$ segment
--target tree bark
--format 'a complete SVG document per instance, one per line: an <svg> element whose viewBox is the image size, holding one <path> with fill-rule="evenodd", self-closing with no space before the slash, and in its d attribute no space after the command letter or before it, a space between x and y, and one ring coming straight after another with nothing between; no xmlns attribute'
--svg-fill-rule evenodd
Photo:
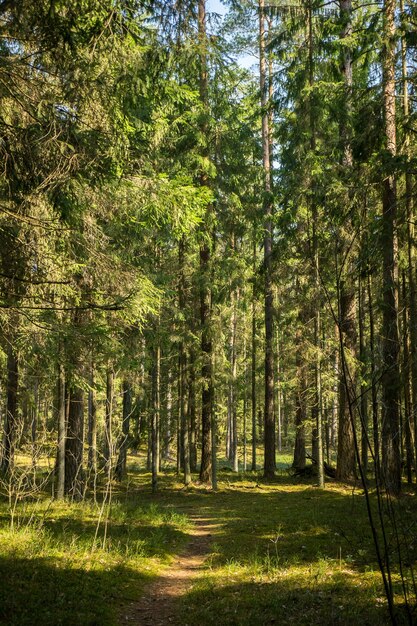
<svg viewBox="0 0 417 626"><path fill-rule="evenodd" d="M306 400L307 389L306 370L305 362L303 352L302 333L302 329L305 325L304 315L301 312L299 316L299 326L296 332L296 376L297 380L296 399L295 430L296 428L294 450L293 467L296 469L304 469L306 464L305 422L307 417Z"/></svg>
<svg viewBox="0 0 417 626"><path fill-rule="evenodd" d="M130 382L124 378L122 387L123 389L122 418L122 431L119 446L119 451L115 471L115 476L118 481L122 481L127 475L127 453L129 437L130 424L130 420L132 412L132 391Z"/></svg>
<svg viewBox="0 0 417 626"><path fill-rule="evenodd" d="M166 420L164 442L164 446L163 455L164 459L169 461L170 457L171 438L172 434L171 432L172 412L172 374L171 369L168 369L167 375L166 394Z"/></svg>
<svg viewBox="0 0 417 626"><path fill-rule="evenodd" d="M403 350L402 386L404 402L404 416L402 430L404 434L405 444L405 465L408 485L412 483L413 453L412 430L411 426L412 422L411 397L410 391L411 387L410 382L410 358L409 339L408 330L409 326L408 317L408 312L406 304L407 300L407 288L406 283L405 270L403 270L402 277L402 313L403 319L402 328Z"/></svg>
<svg viewBox="0 0 417 626"><path fill-rule="evenodd" d="M190 459L189 438L188 409L188 399L189 395L188 386L188 379L187 358L185 346L185 328L183 324L180 330L179 353L179 376L178 385L179 397L180 419L181 438L182 460L182 464L184 475L184 484L188 485L191 481ZM185 260L185 239L181 238L178 248L178 267L179 271L178 294L178 299L179 309L185 319L185 308L186 286L185 270L184 266Z"/></svg>
<svg viewBox="0 0 417 626"><path fill-rule="evenodd" d="M104 457L105 467L107 474L110 475L112 470L113 444L112 430L113 410L113 398L114 376L113 368L109 367L106 374L106 392L105 415L105 436L103 456Z"/></svg>
<svg viewBox="0 0 417 626"><path fill-rule="evenodd" d="M69 404L67 434L65 452L65 494L69 496L73 499L81 499L83 494L83 444L84 422L84 392L79 386L73 386L69 392Z"/></svg>
<svg viewBox="0 0 417 626"><path fill-rule="evenodd" d="M251 320L252 324L251 345L251 405L252 427L252 462L251 467L252 471L256 471L257 467L257 415L256 392L256 371L257 355L256 332L256 285L255 281L256 273L256 240L254 235L253 242L253 278L252 293Z"/></svg>
<svg viewBox="0 0 417 626"><path fill-rule="evenodd" d="M354 426L348 404L353 402L356 395L355 385L356 375L356 298L354 276L354 266L351 261L350 240L353 223L349 218L347 224L342 227L341 238L342 278L340 282L339 294L340 334L347 366L346 378L342 367L339 373L339 413L338 436L337 463L336 475L339 480L346 480L355 476ZM342 55L341 69L344 83L344 93L340 126L340 134L342 145L342 171L348 182L353 163L350 125L352 86L352 55L349 45L344 45ZM351 0L341 0L340 7L340 14L343 25L341 40L349 38L352 30L351 21L352 5ZM346 193L344 199L350 214L351 201L350 194Z"/></svg>
<svg viewBox="0 0 417 626"><path fill-rule="evenodd" d="M180 379L179 384L180 423L181 427L181 438L183 458L183 466L184 484L187 485L191 483L190 457L189 448L189 436L188 413L188 392L187 369L187 361L185 352L182 350L179 357L179 375Z"/></svg>
<svg viewBox="0 0 417 626"><path fill-rule="evenodd" d="M336 476L338 480L346 480L352 478L355 474L355 453L353 427L349 406L355 397L355 387L353 370L355 366L353 361L355 357L356 347L356 296L353 289L343 285L340 291L340 330L347 366L347 381L342 375L339 380L339 414L337 460Z"/></svg>
<svg viewBox="0 0 417 626"><path fill-rule="evenodd" d="M407 244L408 270L407 274L408 280L408 300L407 304L409 309L408 322L409 344L409 373L411 384L410 408L412 423L411 427L414 434L414 451L413 455L416 463L415 469L417 473L417 323L417 297L415 267L415 222L412 173L407 170L405 176L405 194L407 225ZM407 125L410 113L409 107L407 53L406 38L402 37L401 42L403 93L403 110L405 122L404 128L405 134L404 146L403 150L408 159L410 155L410 140ZM400 14L404 13L404 1L400 0Z"/></svg>
<svg viewBox="0 0 417 626"><path fill-rule="evenodd" d="M66 433L65 388L65 370L61 359L58 365L57 396L57 413L58 435L57 474L57 488L56 495L57 499L63 499L65 492L65 459L66 439L67 431Z"/></svg>
<svg viewBox="0 0 417 626"><path fill-rule="evenodd" d="M14 346L14 338L9 336L6 353L7 355L7 400L4 430L3 449L1 463L1 472L6 475L13 466L14 461L15 443L17 431L18 386L19 375L18 362L18 356Z"/></svg>
<svg viewBox="0 0 417 626"><path fill-rule="evenodd" d="M159 462L159 448L158 444L159 434L160 393L160 350L159 339L154 350L154 358L152 374L152 390L153 402L151 422L151 449L152 483L152 492L156 493L158 486Z"/></svg>
<svg viewBox="0 0 417 626"><path fill-rule="evenodd" d="M239 289L231 292L231 304L230 333L229 356L230 368L229 391L230 419L230 432L231 454L232 468L234 472L238 472L238 439L237 416L237 405L236 391L237 369L236 342L237 318L237 313L236 309L239 296Z"/></svg>
<svg viewBox="0 0 417 626"><path fill-rule="evenodd" d="M36 470L37 460L37 438L39 415L40 406L39 389L39 381L37 377L34 382L33 391L33 405L31 411L31 437L32 459L32 466L34 470Z"/></svg>
<svg viewBox="0 0 417 626"><path fill-rule="evenodd" d="M188 422L190 426L190 468L191 472L197 472L197 431L196 408L196 392L195 385L196 387L195 374L195 355L193 351L191 351L189 361L189 383L188 387L189 391L188 408L189 415L188 418Z"/></svg>
<svg viewBox="0 0 417 626"><path fill-rule="evenodd" d="M274 388L274 330L272 274L271 260L273 235L272 214L271 165L270 160L270 137L268 107L268 97L266 47L265 22L265 0L259 0L259 43L260 65L260 84L262 115L262 143L264 184L263 191L264 231L264 312L265 334L265 397L264 420L264 478L271 478L275 476L276 463L275 454Z"/></svg>
<svg viewBox="0 0 417 626"><path fill-rule="evenodd" d="M278 327L276 330L276 382L275 405L276 420L277 432L277 447L279 452L282 452L282 408L281 387L282 379L280 345L280 341Z"/></svg>
<svg viewBox="0 0 417 626"><path fill-rule="evenodd" d="M90 370L90 387L88 393L88 459L87 463L89 479L95 480L97 472L97 410L95 392L94 369L93 363L91 363Z"/></svg>
<svg viewBox="0 0 417 626"><path fill-rule="evenodd" d="M200 311L202 366L201 370L202 388L202 405L201 412L202 434L202 448L200 472L200 481L204 483L210 483L212 467L211 440L212 406L213 398L212 363L211 312L211 248L206 229L204 242L200 248ZM206 19L206 0L198 0L198 28L200 67L200 79L199 83L200 99L207 115L208 109L207 44ZM210 230L211 213L212 208L208 206L205 222L205 228ZM209 186L209 180L206 172L202 172L200 180L202 186ZM204 119L201 125L202 136L206 137L208 133L207 123ZM208 152L206 148L203 156L208 157Z"/></svg>
<svg viewBox="0 0 417 626"><path fill-rule="evenodd" d="M372 409L372 423L373 439L375 466L375 478L378 485L380 485L381 473L380 441L379 432L378 407L378 400L376 374L375 334L374 317L374 311L372 295L372 288L370 271L368 273L367 287L368 297L369 329L369 344L371 356L371 387Z"/></svg>
<svg viewBox="0 0 417 626"><path fill-rule="evenodd" d="M368 414L368 396L366 378L366 355L365 332L365 317L366 295L366 289L360 277L358 290L359 302L359 358L361 370L361 380L363 381L361 385L360 406L361 428L361 461L364 475L367 476L368 468L368 451L369 447L368 432L369 419Z"/></svg>
<svg viewBox="0 0 417 626"><path fill-rule="evenodd" d="M312 436L312 455L317 464L318 476L318 486L324 487L323 452L321 390L321 323L320 300L320 279L319 250L317 230L318 221L315 182L312 176L311 183L312 252L313 270L313 280L315 297L314 328L313 340L316 352L314 366L314 382L315 394L312 410L313 431ZM309 73L309 86L310 92L309 105L310 149L313 156L316 152L316 122L314 100L314 49L313 26L313 11L312 2L310 1L307 14L308 22L308 41L309 57L308 61Z"/></svg>
<svg viewBox="0 0 417 626"><path fill-rule="evenodd" d="M399 494L401 487L400 430L399 407L400 374L399 361L398 304L397 214L397 201L396 180L394 174L388 174L383 181L382 221L383 271L383 324L382 328L383 342L383 370L381 379L382 387L382 470L386 488L392 494ZM386 144L386 151L393 160L397 153L396 139L395 64L395 0L385 0L384 5L383 90L384 123Z"/></svg>
<svg viewBox="0 0 417 626"><path fill-rule="evenodd" d="M244 316L243 325L244 329L243 352L244 374L243 406L243 471L246 472L247 470L247 408L248 404L247 400L248 396L247 392L248 386L248 374L247 351L246 322L246 316Z"/></svg>

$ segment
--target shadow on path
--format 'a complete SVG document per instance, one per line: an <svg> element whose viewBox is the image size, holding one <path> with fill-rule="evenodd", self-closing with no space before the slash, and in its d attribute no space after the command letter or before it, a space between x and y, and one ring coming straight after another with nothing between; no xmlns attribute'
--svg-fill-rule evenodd
<svg viewBox="0 0 417 626"><path fill-rule="evenodd" d="M126 606L121 617L121 624L125 624L145 626L160 626L168 624L175 624L178 611L178 603L183 596L189 592L208 555L213 531L217 529L219 525L213 519L196 516L191 516L194 526L190 534L192 538L182 553L178 555L168 569L155 581L150 584L139 601Z"/></svg>

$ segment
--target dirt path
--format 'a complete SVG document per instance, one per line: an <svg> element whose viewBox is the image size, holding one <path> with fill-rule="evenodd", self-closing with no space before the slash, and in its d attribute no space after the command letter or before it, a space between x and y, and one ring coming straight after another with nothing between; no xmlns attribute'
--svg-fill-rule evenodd
<svg viewBox="0 0 417 626"><path fill-rule="evenodd" d="M215 527L213 520L199 517L191 517L194 527L190 534L191 538L184 551L174 561L164 574L149 586L139 602L131 604L124 610L121 620L122 625L159 626L170 624L175 625L178 601L189 590L197 576L208 554L212 533Z"/></svg>

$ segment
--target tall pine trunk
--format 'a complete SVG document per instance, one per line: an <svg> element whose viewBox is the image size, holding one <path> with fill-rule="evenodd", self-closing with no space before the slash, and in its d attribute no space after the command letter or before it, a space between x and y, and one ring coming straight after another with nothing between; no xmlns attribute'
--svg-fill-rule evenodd
<svg viewBox="0 0 417 626"><path fill-rule="evenodd" d="M163 458L169 461L170 457L170 451L172 432L171 433L172 421L172 373L170 367L167 372L166 391L165 402L166 412L165 410L166 418L165 431L164 437Z"/></svg>
<svg viewBox="0 0 417 626"><path fill-rule="evenodd" d="M412 428L414 436L414 456L416 464L415 468L417 472L417 322L417 297L415 267L415 227L413 187L412 174L408 168L405 177L405 181L407 229L408 284L408 304L409 313L408 317L409 335L409 373L411 381L411 391L410 408L412 419ZM410 158L410 150L409 146L410 140L407 125L410 112L409 107L408 80L407 57L407 49L404 37L401 40L403 92L403 110L405 122L405 129L404 152L406 157ZM402 14L404 10L404 4L402 0L400 2L400 10Z"/></svg>
<svg viewBox="0 0 417 626"><path fill-rule="evenodd" d="M84 423L84 392L79 386L75 385L69 389L69 397L68 420L65 453L65 494L69 496L73 499L80 499L83 494L83 445Z"/></svg>
<svg viewBox="0 0 417 626"><path fill-rule="evenodd" d="M3 448L1 462L1 472L6 475L13 466L14 460L15 443L17 432L18 387L18 356L14 344L14 337L9 337L7 348L7 399L4 429Z"/></svg>
<svg viewBox="0 0 417 626"><path fill-rule="evenodd" d="M296 380L297 378L295 417L295 439L293 465L294 469L305 469L306 461L305 421L307 417L306 403L307 387L305 359L304 360L302 337L302 329L305 325L305 317L302 310L299 315L299 327L296 332Z"/></svg>
<svg viewBox="0 0 417 626"><path fill-rule="evenodd" d="M190 428L189 442L190 452L190 468L191 472L197 472L197 430L196 407L196 394L195 355L193 350L191 350L189 358L189 379L188 388L189 392L188 407L188 414L189 412L188 420Z"/></svg>
<svg viewBox="0 0 417 626"><path fill-rule="evenodd" d="M236 339L237 323L237 304L239 296L239 289L231 291L231 306L230 331L229 356L230 371L229 384L230 427L230 437L231 451L230 459L232 463L232 467L233 471L238 472L238 439L237 416L237 400L236 393L237 371Z"/></svg>
<svg viewBox="0 0 417 626"><path fill-rule="evenodd" d="M95 480L97 472L97 412L94 375L94 367L93 362L91 362L90 371L90 376L88 396L88 459L87 463L89 479Z"/></svg>
<svg viewBox="0 0 417 626"><path fill-rule="evenodd" d="M368 408L368 395L366 377L366 354L365 331L366 288L361 277L360 277L359 282L358 296L359 300L359 358L361 370L360 369L362 384L361 382L360 406L361 428L361 460L364 477L367 477L368 467L368 452L369 448L368 439L368 427L369 423Z"/></svg>
<svg viewBox="0 0 417 626"><path fill-rule="evenodd" d="M407 289L405 271L403 269L402 276L402 334L403 348L402 355L403 359L402 378L402 384L404 404L403 425L402 430L404 434L405 444L405 464L407 479L408 484L412 483L413 452L412 433L412 426L411 428L412 419L410 385L409 332L408 331L409 326L408 319L408 310L406 305L407 299Z"/></svg>
<svg viewBox="0 0 417 626"><path fill-rule="evenodd" d="M132 410L132 391L130 382L124 378L122 387L123 389L122 416L122 431L119 446L119 451L115 471L115 476L118 481L122 481L126 477L127 471L127 452L129 439L130 421Z"/></svg>
<svg viewBox="0 0 417 626"><path fill-rule="evenodd" d="M251 410L252 432L252 460L251 467L252 471L256 471L257 467L257 413L256 390L256 374L257 354L256 331L256 284L255 280L256 274L256 242L255 235L254 233L253 242L253 279L252 292L251 315L251 324L252 328L251 337Z"/></svg>
<svg viewBox="0 0 417 626"><path fill-rule="evenodd" d="M105 436L103 456L104 456L105 467L108 475L110 475L112 470L113 443L112 432L113 410L113 398L114 376L113 368L109 367L106 373L106 391L105 414Z"/></svg>
<svg viewBox="0 0 417 626"><path fill-rule="evenodd" d="M179 347L179 379L178 383L179 397L180 418L182 461L185 485L188 485L191 481L190 459L189 436L188 411L188 381L187 358L184 341L185 328L182 326ZM185 305L186 283L184 267L185 255L185 244L184 237L180 239L178 251L179 277L178 290L178 300L180 312L185 316Z"/></svg>
<svg viewBox="0 0 417 626"><path fill-rule="evenodd" d="M262 127L263 183L264 241L264 312L265 334L265 388L264 423L264 478L274 478L276 468L275 451L274 387L274 321L272 277L272 266L271 262L273 235L270 148L269 114L267 109L269 101L269 94L267 76L266 41L265 26L265 0L259 0L259 43L260 65L260 84L262 115Z"/></svg>
<svg viewBox="0 0 417 626"><path fill-rule="evenodd" d="M347 365L346 371L340 367L339 378L339 411L337 465L336 475L339 480L347 480L355 475L355 455L352 413L349 406L354 400L355 396L356 362L356 297L354 275L354 265L351 260L352 253L350 240L353 226L349 216L341 231L341 257L343 265L339 291L339 330ZM342 146L342 171L345 181L349 183L353 163L350 126L352 89L352 56L349 44L343 46L341 69L344 85L342 109L340 123L340 135ZM340 15L342 23L341 39L350 38L352 29L351 22L352 5L351 0L341 0L340 7ZM344 196L345 205L344 210L350 216L352 200L348 191Z"/></svg>
<svg viewBox="0 0 417 626"><path fill-rule="evenodd" d="M367 283L368 306L369 324L369 341L371 368L371 388L372 410L372 426L375 466L374 471L377 484L380 485L381 471L380 442L378 412L378 399L376 373L376 360L375 337L374 310L372 294L372 285L370 272L368 270Z"/></svg>
<svg viewBox="0 0 417 626"><path fill-rule="evenodd" d="M213 406L212 355L211 319L211 244L208 234L211 229L211 214L212 208L208 207L206 214L204 240L200 248L200 314L202 365L201 369L202 393L201 421L202 427L202 447L200 473L200 481L208 484L211 480L212 463L211 442L212 435L211 428ZM206 0L198 0L198 25L200 68L200 78L199 83L200 99L205 111L205 116L208 116L208 90L207 57L206 8ZM209 186L209 180L206 172L201 172L201 186ZM207 137L208 131L207 122L203 119L201 126L202 136ZM205 148L203 157L208 157L208 150Z"/></svg>
<svg viewBox="0 0 417 626"><path fill-rule="evenodd" d="M340 330L344 353L348 366L346 370L346 378L341 374L339 381L339 414L337 460L337 466L336 475L339 480L346 480L353 477L355 473L355 453L353 429L354 425L351 418L349 404L353 402L355 397L354 362L356 347L356 295L353 289L353 285L344 284L340 290Z"/></svg>
<svg viewBox="0 0 417 626"><path fill-rule="evenodd" d="M152 397L153 403L151 417L151 461L152 483L152 492L155 493L158 488L159 460L159 437L160 401L160 373L161 351L158 337L156 346L154 349L152 371Z"/></svg>
<svg viewBox="0 0 417 626"><path fill-rule="evenodd" d="M57 486L56 495L57 499L63 499L65 492L65 458L66 436L65 395L65 369L61 359L62 353L60 349L60 360L58 366L57 389L57 416L58 438L57 463Z"/></svg>
<svg viewBox="0 0 417 626"><path fill-rule="evenodd" d="M386 488L391 494L399 494L401 487L400 430L399 407L400 376L399 359L398 304L397 217L397 195L395 174L387 174L383 182L382 221L383 277L383 324L382 329L383 343L382 358L383 362L382 383L382 470ZM395 14L396 4L395 0L385 0L384 5L383 92L384 126L385 131L386 151L393 160L397 154L396 135L395 68Z"/></svg>
<svg viewBox="0 0 417 626"><path fill-rule="evenodd" d="M314 372L314 398L312 410L313 431L312 436L312 455L317 465L318 473L318 483L319 487L324 487L323 452L322 420L321 373L321 327L319 246L317 230L318 215L315 182L313 176L310 183L311 199L312 237L313 283L315 297L314 310L314 323L313 342L315 347ZM316 152L316 120L314 90L314 48L313 25L313 12L312 1L310 0L307 13L308 31L308 75L310 96L309 101L310 151L313 156Z"/></svg>

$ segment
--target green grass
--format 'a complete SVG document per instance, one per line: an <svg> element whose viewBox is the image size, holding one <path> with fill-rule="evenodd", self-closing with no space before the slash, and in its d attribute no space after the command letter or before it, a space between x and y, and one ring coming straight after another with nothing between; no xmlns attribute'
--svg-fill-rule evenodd
<svg viewBox="0 0 417 626"><path fill-rule="evenodd" d="M129 481L115 490L111 507L101 511L100 505L89 502L75 504L50 502L46 497L18 504L12 529L7 501L0 505L0 623L14 625L115 625L125 605L141 596L146 584L160 574L187 542L191 515L198 515L213 520L212 543L205 567L181 603L178 623L191 626L216 624L217 626L271 624L324 625L343 624L378 625L390 622L367 519L364 495L361 488L330 483L321 491L310 482L292 480L285 471L289 459L282 455L277 480L264 484L255 472L237 476L225 468L219 470L219 490L215 493L198 483L185 489L172 471L166 469L160 477L158 494L150 494L150 475L139 470L137 458L131 459ZM410 492L396 504L401 510L400 533L410 564L416 561L415 525L417 506ZM398 571L394 571L393 579L399 606L401 602Z"/></svg>
<svg viewBox="0 0 417 626"><path fill-rule="evenodd" d="M215 516L222 525L216 536L206 570L183 603L183 623L191 625L204 624L217 624L221 614L223 624L313 624L387 624L386 607L364 513L363 497L334 486L323 492L311 486L281 483L251 489L249 484L235 483L215 494Z"/></svg>
<svg viewBox="0 0 417 626"><path fill-rule="evenodd" d="M152 503L143 506L132 493L131 498L122 502L114 502L100 513L100 507L91 503L51 503L44 500L18 507L14 528L10 528L10 518L4 504L0 511L0 623L10 625L114 625L124 605L140 596L146 583L156 577L183 545L187 535L188 523L186 517L168 508L163 509Z"/></svg>

